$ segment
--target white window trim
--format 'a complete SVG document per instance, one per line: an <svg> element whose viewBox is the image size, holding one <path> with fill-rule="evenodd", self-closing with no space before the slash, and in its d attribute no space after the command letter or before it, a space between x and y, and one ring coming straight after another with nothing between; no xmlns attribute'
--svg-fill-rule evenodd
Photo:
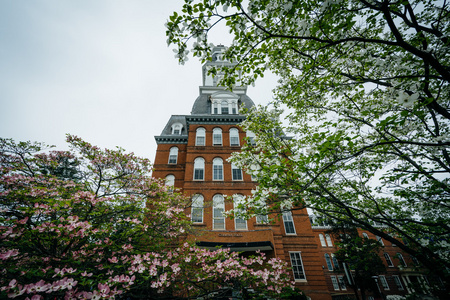
<svg viewBox="0 0 450 300"><path fill-rule="evenodd" d="M235 147L241 146L240 145L240 141L239 130L236 128L230 128L229 132L230 146ZM237 138L237 144L232 144L232 138ZM233 134L232 136L232 132L235 132L234 136ZM236 135L237 133L237 137Z"/></svg>
<svg viewBox="0 0 450 300"><path fill-rule="evenodd" d="M205 128L201 127L200 127L196 129L195 144L197 146L205 146L206 142L206 132ZM198 139L199 137L203 137L203 144L198 143ZM202 135L199 135L199 132L202 132Z"/></svg>
<svg viewBox="0 0 450 300"><path fill-rule="evenodd" d="M204 211L203 207L204 199L203 195L199 194L195 194L192 198L191 211L191 221L195 224L200 224L204 223ZM194 208L196 209L200 209L201 211L201 222L195 221L193 219L193 212ZM201 206L199 205L200 203L196 203L197 201L200 202L199 197L201 200Z"/></svg>
<svg viewBox="0 0 450 300"><path fill-rule="evenodd" d="M339 291L340 289L338 279L337 280L336 276L332 275L331 277L330 275L331 281L333 285L334 290Z"/></svg>
<svg viewBox="0 0 450 300"><path fill-rule="evenodd" d="M404 289L403 285L401 281L400 276L397 275L393 275L393 279L395 284L396 284L397 288L399 291L403 291Z"/></svg>
<svg viewBox="0 0 450 300"><path fill-rule="evenodd" d="M235 230L248 230L248 227L247 220L246 220L242 218L236 218L235 216L234 220L235 226ZM239 211L243 211L242 209L238 209L236 208L239 204L243 196L243 195L238 194L233 197L233 205L234 209ZM240 224L245 224L245 228L237 228L237 221L240 220L245 220L243 221L245 222Z"/></svg>
<svg viewBox="0 0 450 300"><path fill-rule="evenodd" d="M387 281L386 277L383 275L379 275L379 279L382 287L383 287L384 290L390 290L390 288Z"/></svg>
<svg viewBox="0 0 450 300"><path fill-rule="evenodd" d="M231 164L232 180L235 181L243 181L243 174L242 169L239 168L233 164ZM240 179L236 179L234 175L234 170L239 170L240 172L240 177L241 177Z"/></svg>
<svg viewBox="0 0 450 300"><path fill-rule="evenodd" d="M205 179L205 160L201 157L199 157L194 160L193 176L193 180L196 181L204 181ZM201 179L196 179L195 176L196 167L195 166L195 161L197 160L201 161L199 160L201 159L203 163L202 172L203 170L202 175L203 175ZM196 168L199 169L201 168Z"/></svg>
<svg viewBox="0 0 450 300"><path fill-rule="evenodd" d="M328 270L329 271L333 271L334 267L333 269L333 266L330 254L326 253L325 252L324 256Z"/></svg>
<svg viewBox="0 0 450 300"><path fill-rule="evenodd" d="M331 238L329 234L325 234L325 237L328 247L333 247L333 244Z"/></svg>
<svg viewBox="0 0 450 300"><path fill-rule="evenodd" d="M283 223L286 235L296 235L295 222L294 224L293 216L291 211L286 211L282 213ZM286 222L292 222L292 226L294 231L294 233L287 233L286 226ZM286 220L286 218L291 218L288 220Z"/></svg>
<svg viewBox="0 0 450 300"><path fill-rule="evenodd" d="M214 195L213 198L213 212L212 210L213 225L212 223L213 230L225 230L226 228L226 221L224 215L223 217L223 213L225 210L225 200L223 196L224 195ZM215 228L215 220L219 220L219 219L223 220L223 228ZM214 212L215 208L220 209L222 209L222 217L215 217ZM219 204L220 204L220 208L217 204L216 200L218 197L216 196L220 196L222 197Z"/></svg>
<svg viewBox="0 0 450 300"><path fill-rule="evenodd" d="M180 131L178 134L175 135L181 135L183 129L183 125L182 124L177 122L177 123L172 124L171 128L171 132L174 136L175 132L175 131L178 127Z"/></svg>
<svg viewBox="0 0 450 300"><path fill-rule="evenodd" d="M213 167L212 165L213 170L212 171L213 181L223 181L224 179L224 171L223 160L221 158L217 158L217 157L213 159ZM220 178L215 178L215 173L216 175L215 168L217 166L219 166L221 171ZM215 162L218 162L220 159L220 164L216 164Z"/></svg>
<svg viewBox="0 0 450 300"><path fill-rule="evenodd" d="M169 152L168 164L177 164L178 160L178 151L179 151L178 147L171 147L169 151ZM175 162L171 162L171 158L172 158L175 157Z"/></svg>
<svg viewBox="0 0 450 300"><path fill-rule="evenodd" d="M347 289L347 288L343 275L338 275L337 277L340 289L344 291L348 290Z"/></svg>
<svg viewBox="0 0 450 300"><path fill-rule="evenodd" d="M323 234L319 234L319 239L322 247L326 247L327 245Z"/></svg>
<svg viewBox="0 0 450 300"><path fill-rule="evenodd" d="M387 252L384 252L383 255L388 266L389 267L394 267L394 265L390 256Z"/></svg>
<svg viewBox="0 0 450 300"><path fill-rule="evenodd" d="M302 258L301 253L301 251L289 251L289 254L291 265L292 270L295 282L307 282L306 275ZM298 278L300 279L295 278L294 266L295 267L300 267L298 266L293 264L292 258L291 254L298 254L298 255L300 259L302 275L303 278Z"/></svg>
<svg viewBox="0 0 450 300"><path fill-rule="evenodd" d="M216 127L216 128L213 129L213 146L222 146L223 144L223 132L221 128ZM215 135L217 135L219 134L214 132L220 132L220 144L218 143L216 143Z"/></svg>

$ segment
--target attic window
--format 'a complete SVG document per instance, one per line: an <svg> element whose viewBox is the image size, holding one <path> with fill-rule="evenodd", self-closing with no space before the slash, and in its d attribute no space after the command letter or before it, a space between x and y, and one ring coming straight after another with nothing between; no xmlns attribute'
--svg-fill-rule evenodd
<svg viewBox="0 0 450 300"><path fill-rule="evenodd" d="M172 134L175 135L181 135L182 129L183 127L181 123L176 123L172 125Z"/></svg>
<svg viewBox="0 0 450 300"><path fill-rule="evenodd" d="M216 99L212 99L212 109L211 113L214 114L238 114L238 101L235 99L222 99L224 100Z"/></svg>

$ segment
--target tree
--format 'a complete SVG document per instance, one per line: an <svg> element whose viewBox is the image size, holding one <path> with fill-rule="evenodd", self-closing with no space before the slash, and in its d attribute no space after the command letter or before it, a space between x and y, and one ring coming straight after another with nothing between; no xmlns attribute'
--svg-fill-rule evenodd
<svg viewBox="0 0 450 300"><path fill-rule="evenodd" d="M272 211L308 207L328 217L363 228L395 244L418 259L428 268L449 282L450 258L449 157L450 43L450 11L448 1L391 0L277 1L258 0L245 2L237 0L198 1L186 0L180 13L175 12L166 23L168 43L176 46L176 57L183 63L189 52L205 61L210 59L211 48L207 40L211 30L222 23L228 28L233 40L224 57L235 62L234 66L210 71L213 75L220 71L225 75L222 84L231 87L239 81L250 85L268 69L279 77L279 84L274 93L273 108L261 107L249 112L242 126L256 134L255 145L244 146L242 152L235 155L231 160L259 179L259 185L253 197L248 200L249 212L256 214L266 203ZM281 132L289 132L293 137L284 139Z"/></svg>
<svg viewBox="0 0 450 300"><path fill-rule="evenodd" d="M373 277L386 272L386 268L381 259L380 254L382 246L378 241L371 239L359 236L357 229L351 227L345 226L338 226L333 228L332 232L336 239L336 246L338 249L335 253L337 260L347 264L352 271L353 269L352 278L354 283L350 284L354 291L357 298L358 289L359 289L363 300L366 299L365 291L370 290L377 292L378 294L378 289L374 280Z"/></svg>
<svg viewBox="0 0 450 300"><path fill-rule="evenodd" d="M72 151L48 151L43 144L26 142L16 143L9 139L0 139L0 298L33 299L109 299L114 297L123 299L186 298L209 295L215 292L234 290L243 292L248 287L264 295L278 297L285 288L291 289L291 282L284 262L277 259L267 260L262 253L246 259L225 249L210 251L198 248L184 241L190 222L185 213L186 197L168 189L162 181L149 176L151 170L149 160L125 153L123 149L111 150L102 150L70 134L67 139Z"/></svg>

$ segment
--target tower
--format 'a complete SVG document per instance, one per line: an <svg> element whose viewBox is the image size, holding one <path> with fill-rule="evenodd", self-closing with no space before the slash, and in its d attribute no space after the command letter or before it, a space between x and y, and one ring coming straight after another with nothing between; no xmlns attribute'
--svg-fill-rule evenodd
<svg viewBox="0 0 450 300"><path fill-rule="evenodd" d="M323 274L322 263L319 256L317 236L313 233L306 209L286 212L273 223L266 222L267 216L259 216L248 220L225 218L221 213L236 206L242 196L250 195L257 183L251 177L227 161L232 152L239 151L249 133L244 132L238 125L246 118L238 112L241 107L250 108L255 105L247 95L246 86L237 86L231 91L217 85L221 75L208 75L208 70L211 66L231 65L232 63L223 59L224 45L213 48L213 59L203 66L203 85L199 87L199 95L195 101L190 115L172 115L160 135L155 137L157 145L153 176L166 179L166 183L180 189L193 200L190 212L194 227L201 233L192 237L199 247L213 249L220 246L246 254L259 250L265 252L268 257L278 257L286 261L292 268L292 277L298 287L314 300L331 299Z"/></svg>

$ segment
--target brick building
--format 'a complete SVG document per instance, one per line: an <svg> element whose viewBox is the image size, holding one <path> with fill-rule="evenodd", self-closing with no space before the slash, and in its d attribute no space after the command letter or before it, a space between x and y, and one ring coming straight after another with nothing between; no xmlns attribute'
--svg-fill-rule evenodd
<svg viewBox="0 0 450 300"><path fill-rule="evenodd" d="M216 84L220 75L213 77L207 74L208 68L212 65L230 64L222 59L221 54L225 47L217 45L213 52L213 61L207 62L203 67L203 84L199 89L199 96L194 102L190 115L172 115L160 135L155 137L157 145L153 176L166 179L167 184L180 189L192 199L190 212L194 226L198 229L198 234L192 237L200 247L214 249L217 245L246 253L258 250L265 252L268 257L278 257L288 262L292 269L292 275L297 287L313 300L330 300L334 294L338 296L352 293L341 289L337 290L331 281L331 276L324 260L324 250L319 239L319 234L325 234L313 228L306 209L287 212L274 224L267 224L264 217L257 217L249 220L237 219L229 219L222 216L222 211L231 209L239 200L239 195L250 195L256 184L251 177L227 161L231 153L239 150L246 136L251 138L252 134L244 132L238 125L244 118L239 112L240 107L250 108L255 104L246 94L246 87L238 86L231 92ZM226 199L224 195L233 197L232 201Z"/></svg>

